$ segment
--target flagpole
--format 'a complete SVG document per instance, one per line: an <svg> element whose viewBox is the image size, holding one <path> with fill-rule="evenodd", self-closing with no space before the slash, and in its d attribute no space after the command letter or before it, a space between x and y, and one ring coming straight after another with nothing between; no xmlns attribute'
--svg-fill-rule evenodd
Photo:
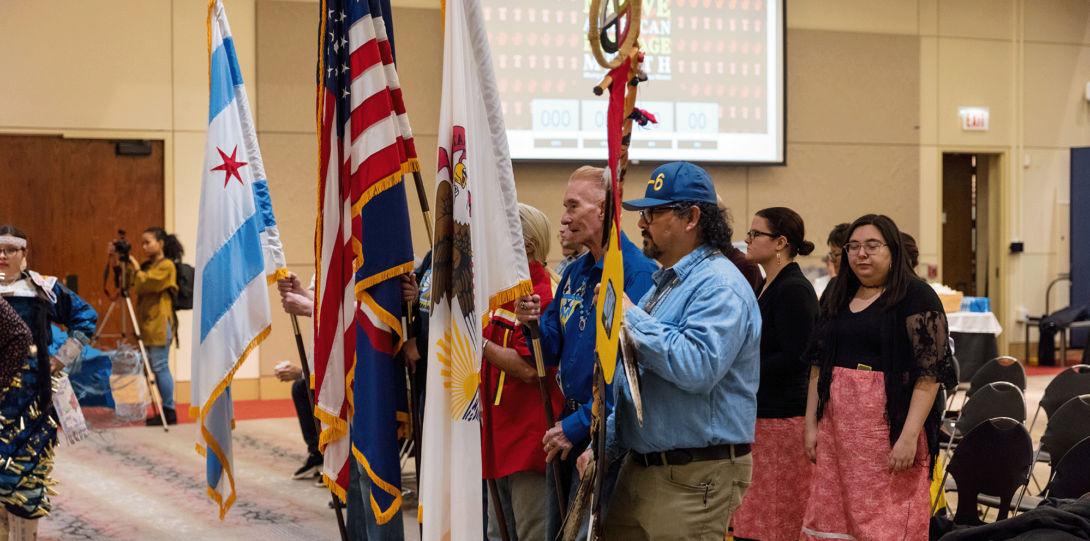
<svg viewBox="0 0 1090 541"><path fill-rule="evenodd" d="M415 473L417 481L417 495L419 499L421 486L420 479L422 448L422 420L419 409L419 396L416 390L414 369L410 368L410 363L404 363L408 383L410 424L412 428L412 438L414 450L414 457ZM402 326L406 341L414 338L412 331L412 318L411 318L413 302L406 302L403 306ZM418 516L421 539L423 535L423 525Z"/></svg>
<svg viewBox="0 0 1090 541"><path fill-rule="evenodd" d="M421 462L423 450L422 445L422 412L419 411L420 407L419 395L416 389L414 374L410 373L409 377L410 409L410 421L413 427L414 459L416 471L418 498L421 492ZM421 173L417 171L412 172L421 210L425 223L425 229L428 236L429 250L434 247L433 224L430 206ZM423 528L422 517L418 517L418 522L420 526L421 538L423 537ZM406 314L411 314L411 303L405 303ZM410 338L411 332L406 325L406 336ZM407 363L406 370L410 370Z"/></svg>
<svg viewBox="0 0 1090 541"><path fill-rule="evenodd" d="M429 246L434 246L433 231L433 224L430 207L422 176L419 171L414 171L413 175L420 205L425 221L425 226L429 239Z"/></svg>
<svg viewBox="0 0 1090 541"><path fill-rule="evenodd" d="M321 425L319 419L313 415L315 407L315 399L311 385L311 376L306 351L296 314L291 314L291 319L297 347L301 361L303 378L311 410L317 433L321 434ZM330 490L332 497L340 534L342 541L348 541L347 532L342 505L339 498Z"/></svg>
<svg viewBox="0 0 1090 541"><path fill-rule="evenodd" d="M547 387L547 378L544 365L540 340L540 331L537 321L529 321L526 326L530 334L536 365L539 386L542 398L546 422L546 430L553 428L555 424L555 420L552 408L551 396ZM552 468L556 495L559 506L561 523L564 522L567 509L564 493L563 477L558 464Z"/></svg>
<svg viewBox="0 0 1090 541"><path fill-rule="evenodd" d="M504 541L509 541L509 536L505 517L503 513L503 509L499 498L499 494L497 484L495 479L487 479L487 483L496 516L497 522L501 535L501 539Z"/></svg>

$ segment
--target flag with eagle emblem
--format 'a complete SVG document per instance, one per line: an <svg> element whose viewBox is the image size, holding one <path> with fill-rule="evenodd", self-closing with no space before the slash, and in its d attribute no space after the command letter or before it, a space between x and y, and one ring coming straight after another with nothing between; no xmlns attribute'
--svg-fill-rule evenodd
<svg viewBox="0 0 1090 541"><path fill-rule="evenodd" d="M424 540L478 540L483 532L479 377L483 326L490 311L518 297L532 293L510 157L484 21L478 0L449 0L445 8L444 61L435 204L436 214L432 272L430 342L424 426L420 498Z"/></svg>

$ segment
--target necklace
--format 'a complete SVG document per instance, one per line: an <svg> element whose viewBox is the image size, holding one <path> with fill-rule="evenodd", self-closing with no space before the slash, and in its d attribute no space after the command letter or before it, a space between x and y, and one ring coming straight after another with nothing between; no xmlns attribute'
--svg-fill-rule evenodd
<svg viewBox="0 0 1090 541"><path fill-rule="evenodd" d="M881 285L869 286L864 284L860 284L860 287L866 289L880 290L883 286Z"/></svg>

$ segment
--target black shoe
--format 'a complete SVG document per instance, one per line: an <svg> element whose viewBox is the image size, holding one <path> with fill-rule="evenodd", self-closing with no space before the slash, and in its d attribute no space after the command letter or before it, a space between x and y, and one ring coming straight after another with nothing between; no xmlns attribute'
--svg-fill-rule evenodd
<svg viewBox="0 0 1090 541"><path fill-rule="evenodd" d="M307 460L304 465L300 468L292 475L292 479L297 480L302 480L320 476L322 465L323 467L323 457L320 455L309 455Z"/></svg>
<svg viewBox="0 0 1090 541"><path fill-rule="evenodd" d="M163 408L163 413L166 419L168 425L177 425L177 418L176 411L172 408ZM146 426L162 426L162 416L154 415L146 420Z"/></svg>

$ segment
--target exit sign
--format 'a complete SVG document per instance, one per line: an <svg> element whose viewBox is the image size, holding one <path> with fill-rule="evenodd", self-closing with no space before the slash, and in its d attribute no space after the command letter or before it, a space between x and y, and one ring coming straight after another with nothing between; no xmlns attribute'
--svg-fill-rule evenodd
<svg viewBox="0 0 1090 541"><path fill-rule="evenodd" d="M986 107L959 107L959 115L961 119L962 129L968 131L987 131L989 123L989 109Z"/></svg>

